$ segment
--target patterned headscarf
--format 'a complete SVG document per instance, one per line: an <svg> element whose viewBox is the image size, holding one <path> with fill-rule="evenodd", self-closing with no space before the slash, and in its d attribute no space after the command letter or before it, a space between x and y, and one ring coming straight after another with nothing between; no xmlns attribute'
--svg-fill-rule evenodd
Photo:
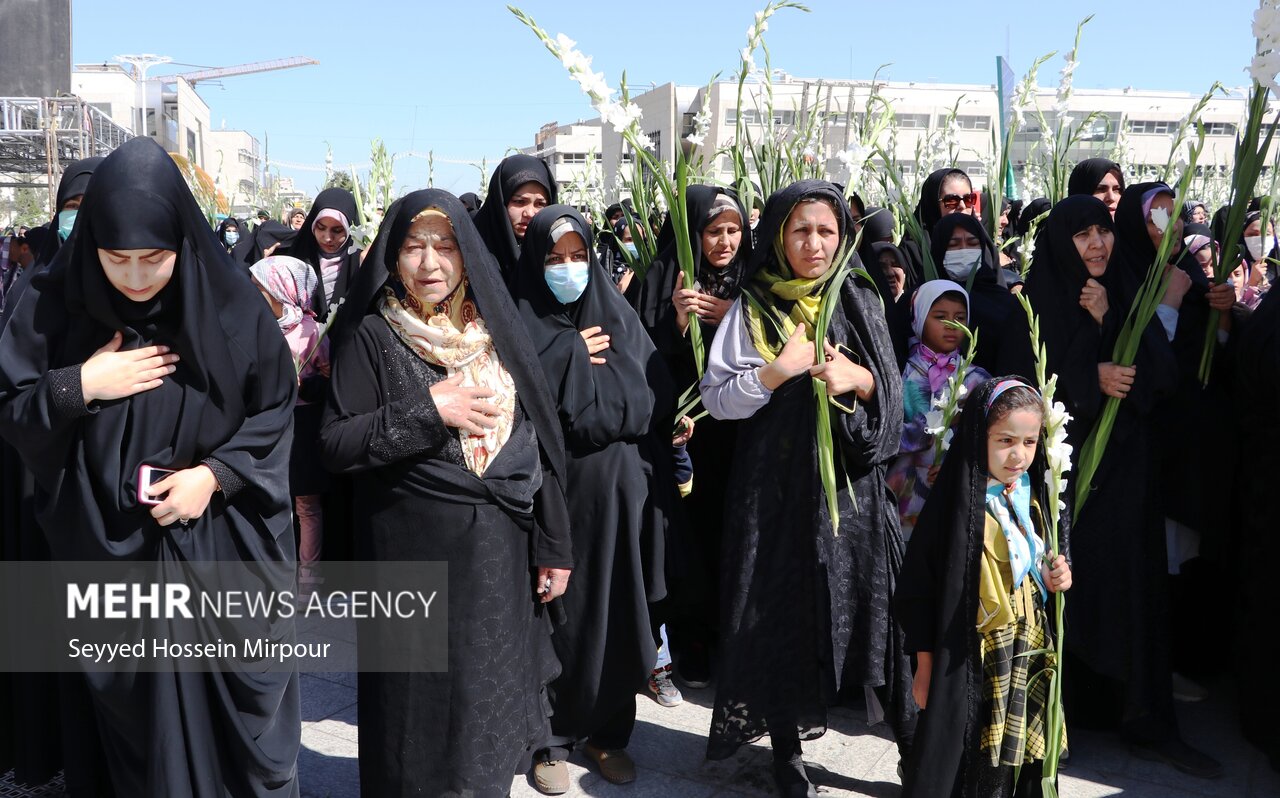
<svg viewBox="0 0 1280 798"><path fill-rule="evenodd" d="M278 321L282 332L288 332L300 323L304 316L316 316L312 307L312 297L319 279L312 267L300 259L287 256L270 256L255 263L250 270L254 278L267 293L282 305L284 311Z"/></svg>

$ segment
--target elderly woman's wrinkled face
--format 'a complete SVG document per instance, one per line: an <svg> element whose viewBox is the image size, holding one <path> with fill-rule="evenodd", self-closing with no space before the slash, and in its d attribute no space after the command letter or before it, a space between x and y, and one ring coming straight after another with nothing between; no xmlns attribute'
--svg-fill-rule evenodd
<svg viewBox="0 0 1280 798"><path fill-rule="evenodd" d="M411 225L399 252L397 262L398 274L406 290L425 307L430 307L448 298L462 281L464 274L463 258L453 228L447 218L433 214L416 220Z"/></svg>

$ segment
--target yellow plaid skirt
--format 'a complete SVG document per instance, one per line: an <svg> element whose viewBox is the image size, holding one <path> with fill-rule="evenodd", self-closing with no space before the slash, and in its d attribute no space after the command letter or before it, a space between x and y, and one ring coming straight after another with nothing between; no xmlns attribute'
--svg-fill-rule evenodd
<svg viewBox="0 0 1280 798"><path fill-rule="evenodd" d="M1049 681L1047 674L1040 675L1053 658L1047 653L1025 654L1048 647L1048 618L1036 594L1031 613L1020 613L1013 622L981 635L981 652L984 673L982 715L985 720L981 735L981 750L992 766L1004 765L1018 766L1028 762L1044 760L1047 750L1046 734ZM1067 749L1065 732L1061 748Z"/></svg>

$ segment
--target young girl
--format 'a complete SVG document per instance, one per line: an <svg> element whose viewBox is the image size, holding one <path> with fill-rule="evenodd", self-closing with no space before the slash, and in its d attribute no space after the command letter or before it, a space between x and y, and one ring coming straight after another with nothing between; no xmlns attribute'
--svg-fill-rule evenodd
<svg viewBox="0 0 1280 798"><path fill-rule="evenodd" d="M949 280L936 280L925 283L913 297L913 339L907 364L903 371L903 391L904 423L899 454L889 469L886 481L897 498L903 538L908 542L942 460L935 461L935 437L926 430L931 425L927 419L935 400L941 400L945 386L961 362L961 347L965 341L964 333L945 324L950 321L966 324L968 316L968 297L963 287ZM990 375L978 366L969 366L963 382L967 394Z"/></svg>
<svg viewBox="0 0 1280 798"><path fill-rule="evenodd" d="M1044 457L1040 453L1044 401L1037 391L1016 377L985 380L971 396L963 412L957 438L917 524L899 579L894 609L906 636L906 648L918 657L913 694L922 711L904 783L903 796L1040 796L1041 764L1046 755L1046 706L1049 681L1035 676L1047 666L1046 655L1031 653L1053 645L1046 610L1050 595L1070 588L1072 572L1064 556L1047 550L1043 515Z"/></svg>
<svg viewBox="0 0 1280 798"><path fill-rule="evenodd" d="M319 583L314 567L321 555L323 536L322 493L328 482L326 472L319 466L318 445L321 412L329 373L328 340L324 339L313 309L313 296L320 279L308 264L296 258L285 256L270 256L251 266L252 279L270 306L289 347L298 371L299 392L294 411L295 424L290 469L290 488L299 530L299 595L308 596Z"/></svg>

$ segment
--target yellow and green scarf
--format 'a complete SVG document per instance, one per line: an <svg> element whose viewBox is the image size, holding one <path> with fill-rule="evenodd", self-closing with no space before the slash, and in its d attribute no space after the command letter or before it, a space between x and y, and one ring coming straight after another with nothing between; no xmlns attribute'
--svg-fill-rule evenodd
<svg viewBox="0 0 1280 798"><path fill-rule="evenodd" d="M825 287L840 270L839 266L844 261L845 249L843 243L837 251L831 267L822 275L812 279L796 278L785 255L784 235L785 223L780 228L772 244L773 255L755 275L745 290L750 296L744 298L744 308L747 327L753 343L767 363L774 361L789 338L799 324L804 322L806 339L812 343L820 310Z"/></svg>

